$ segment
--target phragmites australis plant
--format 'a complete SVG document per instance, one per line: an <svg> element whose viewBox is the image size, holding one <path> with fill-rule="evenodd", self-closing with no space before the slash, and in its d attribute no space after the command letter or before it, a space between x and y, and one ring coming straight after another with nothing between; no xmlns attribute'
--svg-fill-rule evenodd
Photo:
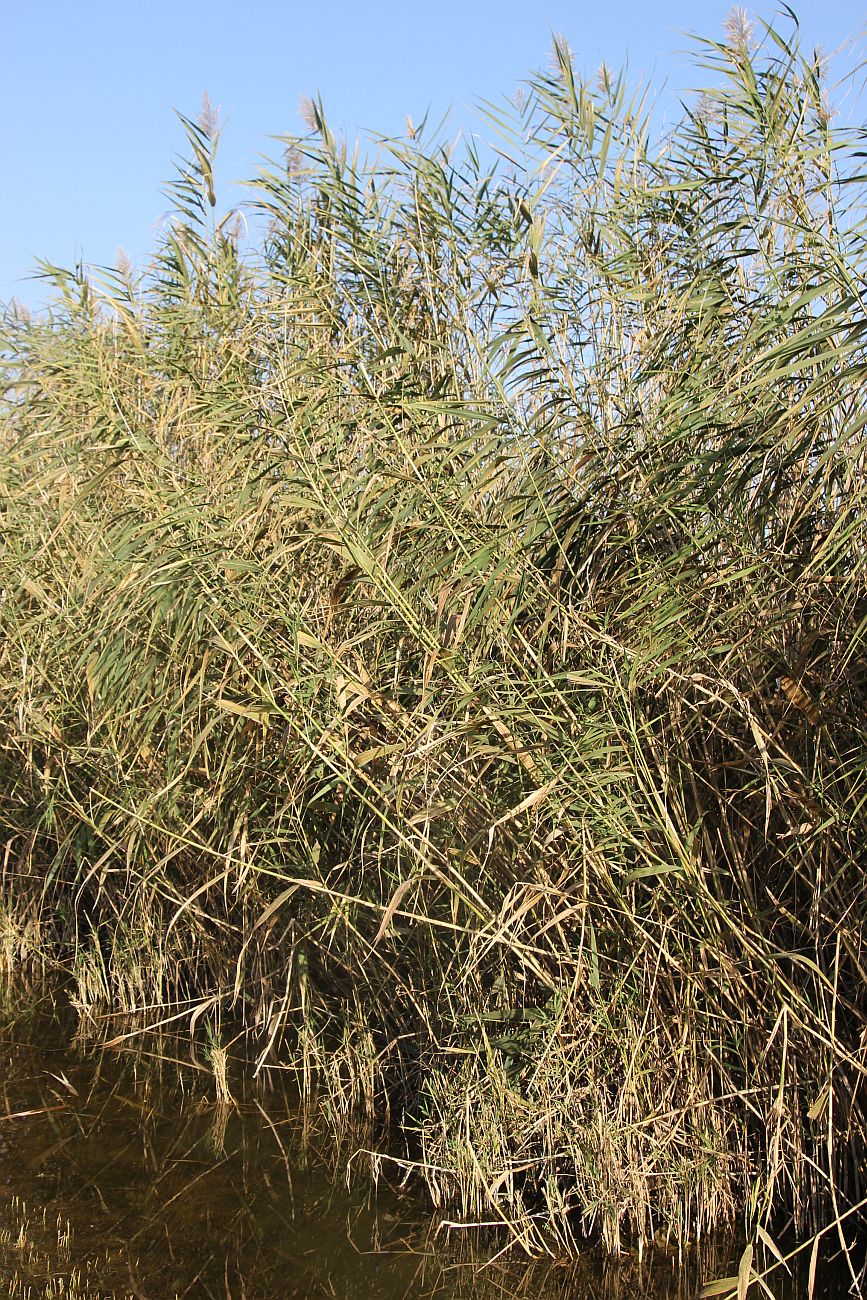
<svg viewBox="0 0 867 1300"><path fill-rule="evenodd" d="M10 967L39 952L67 965L81 1010L218 1007L249 1025L261 1064L292 1064L337 1120L388 1115L407 1132L406 1158L452 1221L502 1223L527 1251L569 1249L588 1231L612 1249L662 1233L681 1243L740 1219L755 1240L832 1229L849 1248L863 1201L867 1129L867 957L863 937L867 828L865 376L867 372L863 132L834 124L823 58L803 51L789 22L753 33L740 21L696 48L705 90L661 133L650 100L608 69L582 80L565 43L513 104L484 110L493 148L416 127L354 150L331 132L321 102L307 104L310 130L256 180L246 221L262 238L251 252L236 214L217 215L214 115L182 120L189 152L171 187L173 212L145 269L59 271L49 314L5 313L0 448L1 959Z"/></svg>

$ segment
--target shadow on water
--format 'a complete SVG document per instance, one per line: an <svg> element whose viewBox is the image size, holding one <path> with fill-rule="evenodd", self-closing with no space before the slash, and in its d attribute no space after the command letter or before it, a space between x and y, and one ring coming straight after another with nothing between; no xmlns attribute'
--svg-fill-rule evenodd
<svg viewBox="0 0 867 1300"><path fill-rule="evenodd" d="M140 1035L113 1049L75 1035L75 1022L53 997L0 1007L0 1285L15 1300L80 1300L132 1296L150 1300L192 1297L249 1300L260 1297L356 1297L370 1300L538 1297L542 1300L687 1300L700 1294L704 1277L730 1273L738 1252L732 1243L710 1247L704 1257L679 1260L659 1250L649 1259L605 1260L592 1251L578 1261L529 1263L495 1255L496 1244L444 1239L412 1190L380 1183L374 1195L368 1177L346 1186L347 1156L320 1142L279 1071L262 1087L236 1062L230 1081L231 1102L219 1104L214 1070L195 1058L189 1039ZM773 1287L777 1296L806 1297L806 1285L798 1280ZM844 1296L828 1282L817 1294Z"/></svg>

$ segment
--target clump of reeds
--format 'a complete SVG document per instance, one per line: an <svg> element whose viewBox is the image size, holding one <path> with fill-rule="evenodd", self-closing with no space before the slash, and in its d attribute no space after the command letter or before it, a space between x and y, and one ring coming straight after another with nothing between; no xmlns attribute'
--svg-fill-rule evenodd
<svg viewBox="0 0 867 1300"><path fill-rule="evenodd" d="M849 1214L862 1197L865 1148L865 639L864 234L858 134L833 127L821 59L801 53L795 31L701 43L707 89L656 144L651 106L610 73L582 81L563 43L515 108L490 113L500 155L426 136L374 141L366 158L330 133L322 105L311 106L312 130L259 178L253 203L268 225L258 252L240 249L237 221L213 215L214 124L183 120L191 155L171 189L176 210L145 273L57 271L58 302L48 317L7 316L4 331L0 685L6 894L81 974L80 989L117 1006L226 1006L258 1028L262 1062L296 1062L309 1087L329 1087L335 1116L390 1106L416 1136L410 1157L453 1218L506 1224L529 1251L596 1231L612 1249L661 1234L682 1243L745 1213L751 1232L814 1231Z"/></svg>

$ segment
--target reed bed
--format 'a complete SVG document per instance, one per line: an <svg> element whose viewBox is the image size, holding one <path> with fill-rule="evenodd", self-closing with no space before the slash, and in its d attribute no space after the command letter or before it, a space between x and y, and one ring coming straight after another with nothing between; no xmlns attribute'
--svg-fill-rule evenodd
<svg viewBox="0 0 867 1300"><path fill-rule="evenodd" d="M260 1065L292 1065L338 1120L389 1115L408 1132L407 1157L449 1222L502 1224L527 1252L571 1250L588 1231L614 1250L664 1237L681 1244L740 1220L759 1243L779 1232L816 1233L834 1223L847 1250L865 1191L865 626L865 257L861 131L834 126L825 61L802 50L789 20L755 33L735 15L722 39L696 44L696 74L708 87L660 134L650 100L607 69L582 80L563 41L516 101L482 110L496 150L421 127L353 149L330 130L321 103L307 104L310 128L253 182L248 220L262 235L250 249L238 214L217 215L214 115L181 119L189 154L170 187L173 213L145 270L42 267L58 291L47 317L9 308L3 324L0 817L4 841L0 958L10 966L50 954L73 973L78 1006L187 1016L194 1027L239 1015L257 1035Z"/></svg>

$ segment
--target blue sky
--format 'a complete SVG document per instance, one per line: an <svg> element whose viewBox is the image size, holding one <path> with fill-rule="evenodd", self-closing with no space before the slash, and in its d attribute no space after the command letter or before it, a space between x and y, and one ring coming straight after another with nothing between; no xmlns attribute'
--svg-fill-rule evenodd
<svg viewBox="0 0 867 1300"><path fill-rule="evenodd" d="M669 85L667 103L674 112L677 92L697 84L686 55L688 31L718 37L730 0L653 0L648 5L619 0L438 0L434 4L255 0L147 0L135 4L122 0L9 0L3 12L4 74L0 85L0 299L40 303L45 291L27 278L37 255L67 266L82 256L93 264L112 262L119 245L138 263L146 256L167 203L160 190L184 141L172 108L194 116L204 90L223 113L221 208L238 199L230 181L252 176L271 135L300 132L299 96L321 93L330 122L353 135L369 130L398 133L408 113L418 122L429 107L437 118L450 109L454 128L472 126L474 101L509 96L528 73L547 62L552 30L567 37L579 67L592 72L602 60L618 68L628 56L631 76ZM852 36L859 39L840 59L841 69L864 57L867 4L848 0L803 0L797 7L804 40L831 52ZM863 121L865 100L852 90L844 114ZM775 8L761 5L753 11L770 18Z"/></svg>

